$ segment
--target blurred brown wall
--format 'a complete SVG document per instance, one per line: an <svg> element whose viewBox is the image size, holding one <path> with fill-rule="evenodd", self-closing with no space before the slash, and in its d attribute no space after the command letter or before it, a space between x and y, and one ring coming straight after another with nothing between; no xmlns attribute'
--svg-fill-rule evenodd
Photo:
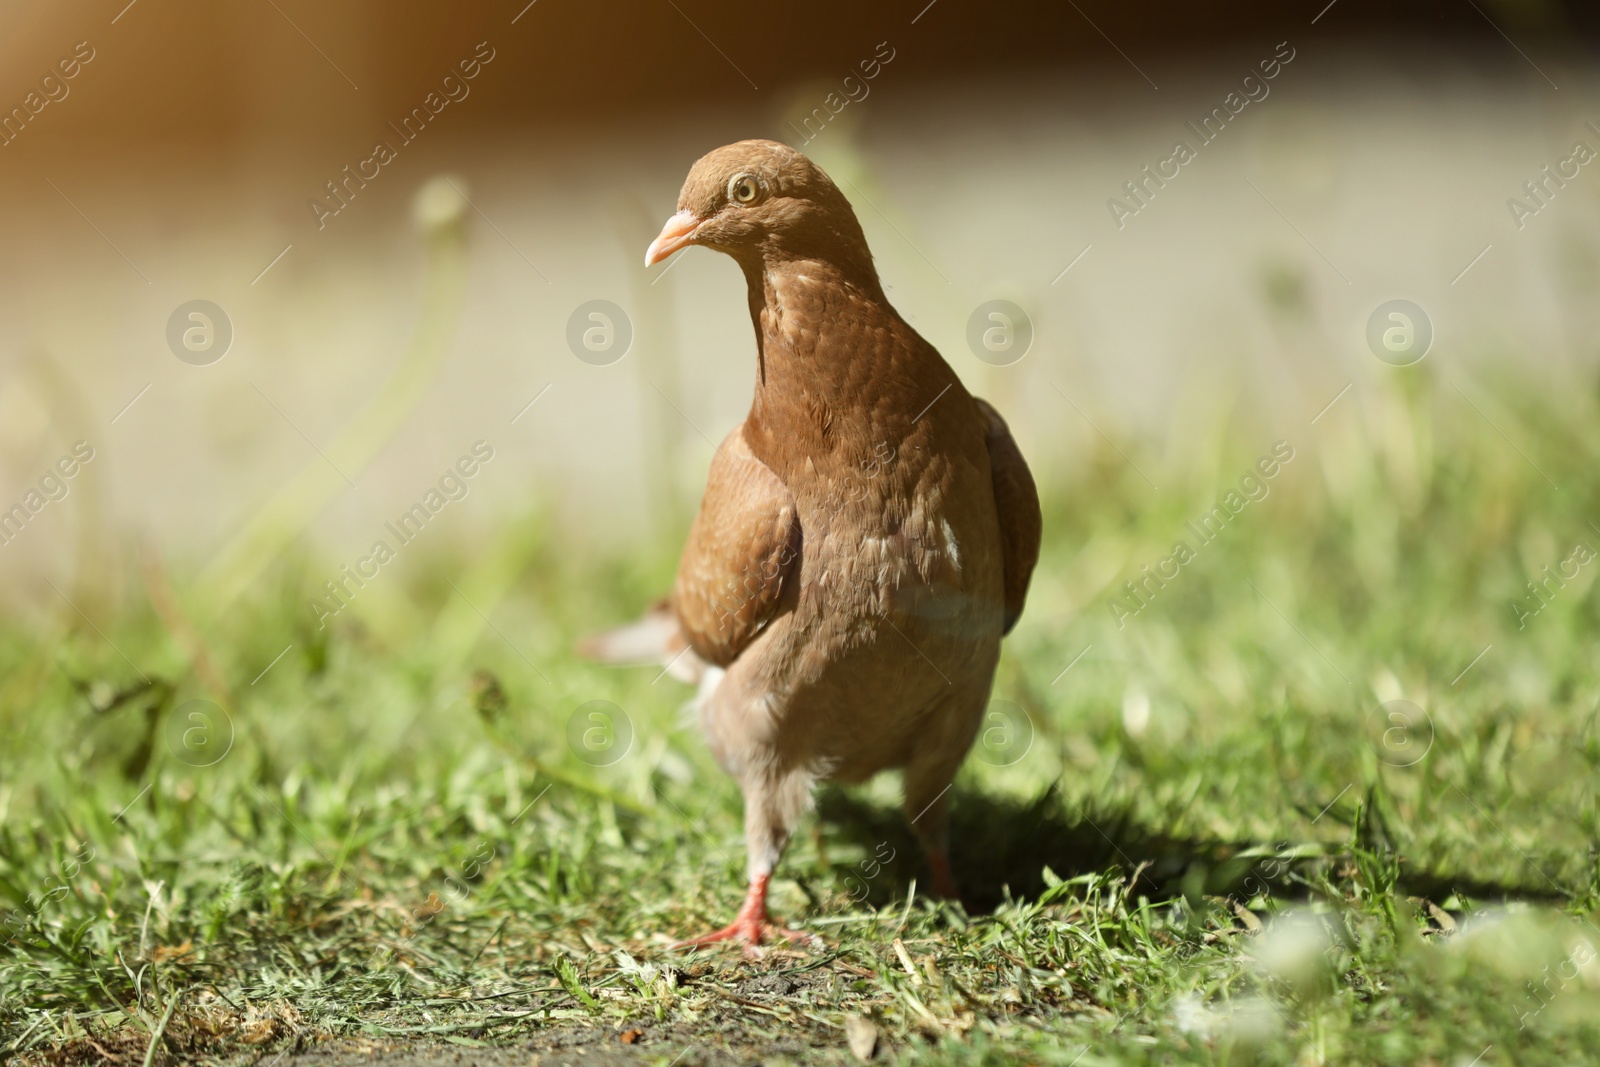
<svg viewBox="0 0 1600 1067"><path fill-rule="evenodd" d="M1117 59L1118 48L1133 62L1233 43L1266 43L1311 32L1333 37L1366 36L1387 42L1406 37L1556 37L1593 40L1600 23L1600 3L1587 0L1371 0L1239 0L1224 4L1156 0L1035 3L926 0L729 3L718 0L548 0L441 4L402 0L135 0L76 0L59 4L11 4L0 16L0 103L11 109L79 41L89 40L97 57L47 119L55 142L83 136L223 144L232 139L270 135L311 138L360 118L383 122L413 105L480 40L497 48L493 87L451 124L595 122L622 114L745 99L807 79L842 78L883 39L897 49L896 77L906 83ZM5 151L24 155L27 138Z"/></svg>

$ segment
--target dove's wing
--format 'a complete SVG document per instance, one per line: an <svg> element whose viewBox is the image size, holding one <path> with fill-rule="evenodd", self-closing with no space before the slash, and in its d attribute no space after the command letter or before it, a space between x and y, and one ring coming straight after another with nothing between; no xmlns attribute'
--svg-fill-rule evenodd
<svg viewBox="0 0 1600 1067"><path fill-rule="evenodd" d="M798 573L802 537L792 494L774 472L752 454L744 440L742 423L729 434L713 458L703 499L682 556L671 601L684 637L700 658L722 667L732 662L776 614L783 591Z"/></svg>
<svg viewBox="0 0 1600 1067"><path fill-rule="evenodd" d="M1042 521L1037 491L1031 473L1004 420L992 405L979 398L973 397L986 423L987 443L1002 546L1005 617L1003 633L1009 633L1020 617L1033 570L1037 562L1041 543Z"/></svg>

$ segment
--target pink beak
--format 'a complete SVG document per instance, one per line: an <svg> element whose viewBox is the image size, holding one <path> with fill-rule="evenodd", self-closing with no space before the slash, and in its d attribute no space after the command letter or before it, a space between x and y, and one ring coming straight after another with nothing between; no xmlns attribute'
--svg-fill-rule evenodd
<svg viewBox="0 0 1600 1067"><path fill-rule="evenodd" d="M661 232L651 243L646 252L645 263L647 267L662 261L684 246L692 242L694 231L704 220L690 211L680 211L668 219Z"/></svg>

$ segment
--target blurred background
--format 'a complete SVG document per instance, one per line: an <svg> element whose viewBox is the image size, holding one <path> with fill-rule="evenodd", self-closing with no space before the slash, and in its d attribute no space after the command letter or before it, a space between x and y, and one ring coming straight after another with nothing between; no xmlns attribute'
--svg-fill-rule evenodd
<svg viewBox="0 0 1600 1067"><path fill-rule="evenodd" d="M1149 479L1191 455L1197 434L1224 423L1315 451L1326 438L1308 423L1335 395L1359 419L1375 378L1394 372L1369 350L1367 320L1386 300L1412 300L1431 320L1430 363L1450 382L1496 362L1551 390L1596 359L1600 180L1572 158L1577 142L1600 149L1600 101L1592 58L1600 12L1576 0L1309 0L1305 3L976 5L958 0L746 6L693 1L420 4L116 0L13 7L2 15L0 194L6 248L0 294L0 508L18 504L76 441L88 441L95 457L0 550L0 580L14 613L56 603L47 581L107 589L130 541L186 561L203 577L211 612L227 610L297 547L330 571L354 560L479 440L495 457L440 517L438 539L470 543L507 517L537 510L590 546L638 544L691 509L712 447L748 407L754 350L740 277L731 261L700 249L647 272L641 257L699 154L740 137L774 137L802 147L832 172L855 204L894 302L973 386L1005 409L1042 482L1062 485L1112 438ZM990 300L1011 301L1026 318L1021 357L982 352L968 326ZM612 348L574 353L589 314L598 299ZM178 358L196 299L223 315ZM1142 168L1178 173L1157 188ZM1194 160L1166 164L1180 139Z"/></svg>
<svg viewBox="0 0 1600 1067"><path fill-rule="evenodd" d="M445 994L538 986L604 983L608 1022L664 1017L650 978L620 1001L619 971L730 909L743 884L740 798L660 672L579 662L573 644L665 593L714 448L750 405L755 348L741 274L730 259L699 248L642 266L694 160L735 139L775 137L813 156L854 203L894 306L1008 419L1042 490L1046 536L1025 615L1005 644L983 732L956 785L953 857L975 922L961 934L927 905L893 781L825 791L774 884L776 914L825 923L892 988L907 977L858 910L891 906L907 944L954 946L938 964L987 997L983 1026L1031 1042L1038 1019L1123 1049L1124 1062L1190 1062L1198 1025L1253 985L1256 920L1309 902L1345 924L1326 1000L1300 998L1268 1063L1578 1063L1600 1042L1594 911L1600 907L1600 434L1600 6L1589 0L1327 0L806 3L69 0L0 8L0 918L0 1051L77 1047L80 1062L163 1063L157 1019L191 1051L426 1023ZM929 1009L884 1009L851 963L831 988L903 1043ZM1580 957L1587 976L1529 1027L1532 981ZM1078 1048L1025 1057L1014 1043L983 1062L1078 1062ZM220 1030L210 1002L178 1000L202 983L240 1012ZM1240 503L1220 536L1195 530L1231 494ZM725 1008L700 1000L701 1037L718 1041ZM860 876L891 841L905 858Z"/></svg>

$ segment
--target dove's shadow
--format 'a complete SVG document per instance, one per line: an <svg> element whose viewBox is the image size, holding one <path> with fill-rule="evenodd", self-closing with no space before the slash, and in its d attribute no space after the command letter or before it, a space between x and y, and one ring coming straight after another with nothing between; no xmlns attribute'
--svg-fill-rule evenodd
<svg viewBox="0 0 1600 1067"><path fill-rule="evenodd" d="M957 788L952 798L950 844L952 866L968 913L989 913L1007 899L1033 899L1045 890L1044 869L1064 879L1121 867L1127 877L1139 872L1133 895L1160 901L1195 895L1248 899L1265 890L1279 899L1303 899L1309 890L1295 872L1314 859L1273 863L1271 843L1179 838L1152 832L1121 812L1085 811L1063 801L1053 788L1031 802ZM930 879L920 847L899 810L871 803L839 786L827 786L817 796L817 811L829 837L852 846L849 857L830 862L843 892L865 904L883 908L904 899L914 879L920 896ZM1402 873L1400 883L1405 892L1438 901L1457 891L1480 900L1561 900L1567 897L1546 882L1498 883L1467 875L1413 868Z"/></svg>
<svg viewBox="0 0 1600 1067"><path fill-rule="evenodd" d="M1045 890L1045 867L1063 879L1120 866L1131 874L1141 863L1149 863L1139 874L1139 891L1155 896L1178 885L1198 861L1211 868L1226 852L1215 844L1167 839L1149 834L1122 818L1095 818L1067 811L1053 790L1030 802L957 789L952 801L950 840L951 862L968 912L990 912L1007 898L1030 899ZM929 885L926 863L916 839L900 811L872 804L844 789L830 786L819 792L817 810L831 837L859 848L867 859L833 863L845 894L880 908L904 897L914 879L920 888Z"/></svg>

